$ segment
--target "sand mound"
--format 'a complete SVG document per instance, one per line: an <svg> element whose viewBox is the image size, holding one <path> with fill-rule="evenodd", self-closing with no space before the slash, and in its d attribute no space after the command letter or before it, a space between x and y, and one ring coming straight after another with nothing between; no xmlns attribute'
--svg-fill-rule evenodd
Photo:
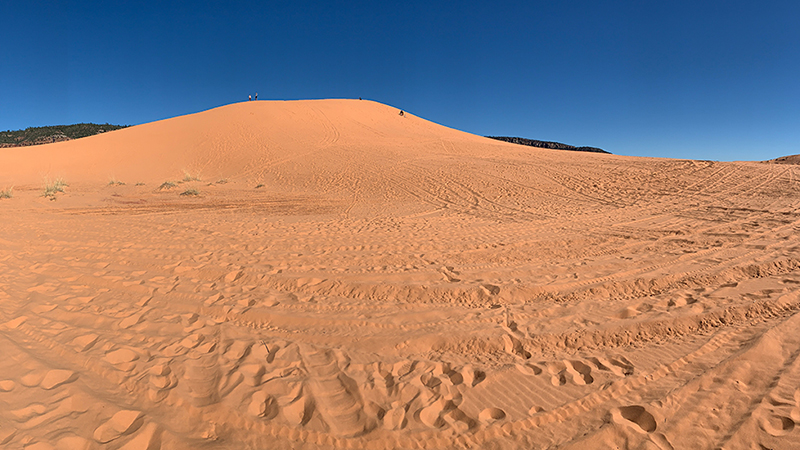
<svg viewBox="0 0 800 450"><path fill-rule="evenodd" d="M323 191L352 187L354 183L378 178L377 171L391 168L394 163L427 157L432 152L454 155L475 155L492 147L492 141L435 124L406 113L401 117L398 109L370 101L346 100L312 100L308 101L264 101L233 104L195 114L150 123L76 140L28 148L0 150L0 166L15 169L0 173L0 185L40 184L43 178L62 178L71 183L94 183L121 180L129 182L159 182L186 175L208 179L245 179L295 189L312 188ZM323 183L318 179L322 174L327 176Z"/></svg>
<svg viewBox="0 0 800 450"><path fill-rule="evenodd" d="M0 201L0 447L33 449L350 448L399 449L659 448L792 449L800 439L800 256L800 204L796 166L647 159L526 148L457 132L370 101L246 102L66 143L0 151L0 189L14 184L13 195ZM43 177L64 177L64 182L45 196Z"/></svg>

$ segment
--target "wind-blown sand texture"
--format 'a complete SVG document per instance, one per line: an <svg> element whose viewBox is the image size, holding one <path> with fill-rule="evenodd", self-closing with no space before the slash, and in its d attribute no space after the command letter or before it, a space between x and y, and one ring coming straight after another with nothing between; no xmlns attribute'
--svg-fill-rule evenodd
<svg viewBox="0 0 800 450"><path fill-rule="evenodd" d="M425 449L470 448L792 449L800 443L800 247L800 187L797 166L637 158L528 148L461 133L371 101L247 102L68 142L0 151L0 189L13 186L13 197L0 202L0 447L10 449ZM42 197L45 181L60 178L68 185L51 197Z"/></svg>

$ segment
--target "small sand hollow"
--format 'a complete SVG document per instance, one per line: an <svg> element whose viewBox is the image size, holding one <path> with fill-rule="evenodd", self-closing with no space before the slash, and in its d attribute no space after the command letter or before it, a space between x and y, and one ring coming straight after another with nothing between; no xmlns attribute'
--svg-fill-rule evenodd
<svg viewBox="0 0 800 450"><path fill-rule="evenodd" d="M247 102L62 143L0 150L0 193L0 206L0 449L166 449L595 449L797 449L800 436L800 189L799 166L639 158L537 149L492 140L449 129L380 103L352 100Z"/></svg>

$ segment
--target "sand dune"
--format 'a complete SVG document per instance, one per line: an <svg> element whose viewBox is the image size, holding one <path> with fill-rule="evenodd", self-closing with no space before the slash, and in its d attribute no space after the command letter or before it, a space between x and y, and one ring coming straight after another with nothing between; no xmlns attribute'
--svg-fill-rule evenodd
<svg viewBox="0 0 800 450"><path fill-rule="evenodd" d="M329 100L241 103L78 140L27 148L0 149L0 190L13 186L13 197L0 203L0 448L57 449L467 448L792 449L800 439L800 325L799 188L797 166L637 158L528 148L454 131L373 101ZM42 196L47 182L63 177L63 192Z"/></svg>

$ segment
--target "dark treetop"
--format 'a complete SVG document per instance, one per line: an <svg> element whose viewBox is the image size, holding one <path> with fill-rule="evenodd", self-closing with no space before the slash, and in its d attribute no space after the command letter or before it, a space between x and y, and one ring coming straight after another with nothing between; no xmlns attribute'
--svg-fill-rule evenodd
<svg viewBox="0 0 800 450"><path fill-rule="evenodd" d="M524 138L516 137L492 136L486 136L486 137L497 140L523 145L541 148L575 151L579 151L610 154L611 153L599 148L583 146L579 147L556 142L533 140Z"/></svg>

